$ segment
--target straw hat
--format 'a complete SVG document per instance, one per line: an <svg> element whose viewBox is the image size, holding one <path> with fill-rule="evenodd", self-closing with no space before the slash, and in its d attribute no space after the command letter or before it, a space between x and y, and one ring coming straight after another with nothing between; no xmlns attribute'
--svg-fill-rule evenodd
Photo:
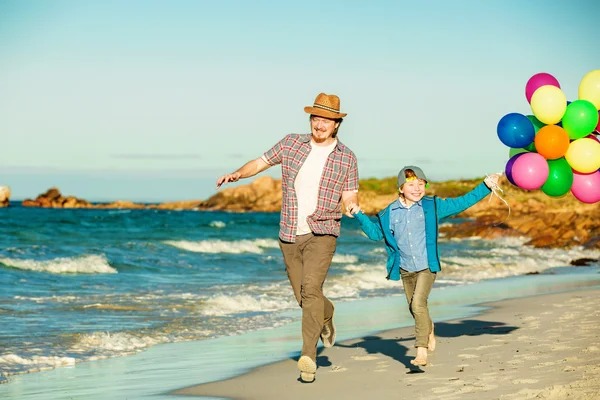
<svg viewBox="0 0 600 400"><path fill-rule="evenodd" d="M320 93L316 98L312 107L308 106L304 108L304 111L309 114L331 119L337 119L345 117L348 114L344 113L340 113L340 100L338 96L334 95L328 95L324 93Z"/></svg>

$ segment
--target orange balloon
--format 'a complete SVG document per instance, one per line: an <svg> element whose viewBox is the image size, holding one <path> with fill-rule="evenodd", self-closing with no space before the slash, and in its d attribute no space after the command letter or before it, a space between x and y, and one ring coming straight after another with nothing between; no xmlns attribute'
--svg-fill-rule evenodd
<svg viewBox="0 0 600 400"><path fill-rule="evenodd" d="M536 151L546 159L551 160L557 159L564 156L569 147L570 141L568 134L563 128L555 125L547 125L539 129L534 139Z"/></svg>

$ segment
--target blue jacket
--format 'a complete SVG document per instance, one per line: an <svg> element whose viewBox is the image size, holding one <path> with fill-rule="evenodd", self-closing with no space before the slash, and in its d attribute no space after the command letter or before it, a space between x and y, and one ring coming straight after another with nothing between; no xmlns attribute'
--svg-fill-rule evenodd
<svg viewBox="0 0 600 400"><path fill-rule="evenodd" d="M438 224L441 219L457 214L472 206L484 198L490 193L490 189L482 182L471 191L460 197L444 199L428 196L423 197L422 201L425 223L426 246L429 268L433 273L441 270L438 245ZM400 267L401 261L398 247L395 239L390 229L390 207L395 203L393 202L377 214L378 222L372 222L369 217L362 212L355 214L361 228L369 238L376 241L384 239L388 256L387 263L387 279L400 280Z"/></svg>

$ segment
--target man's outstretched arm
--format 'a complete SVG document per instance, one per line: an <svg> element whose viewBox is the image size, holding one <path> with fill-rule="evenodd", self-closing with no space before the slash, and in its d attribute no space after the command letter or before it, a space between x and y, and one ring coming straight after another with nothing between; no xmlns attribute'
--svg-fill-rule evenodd
<svg viewBox="0 0 600 400"><path fill-rule="evenodd" d="M216 183L216 189L219 189L221 185L225 184L229 182L235 182L239 180L239 179L251 177L271 167L271 165L264 161L263 158L258 158L244 164L241 168L230 174L222 175L224 176L219 177Z"/></svg>

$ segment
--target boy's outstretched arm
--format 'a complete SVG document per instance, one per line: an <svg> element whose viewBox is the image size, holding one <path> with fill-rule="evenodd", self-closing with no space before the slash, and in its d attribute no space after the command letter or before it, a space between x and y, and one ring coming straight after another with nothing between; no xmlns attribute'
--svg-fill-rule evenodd
<svg viewBox="0 0 600 400"><path fill-rule="evenodd" d="M359 222L361 228L368 238L375 241L380 241L383 237L383 233L382 229L380 225L371 221L368 216L364 214L359 206L352 202L347 204L348 210Z"/></svg>
<svg viewBox="0 0 600 400"><path fill-rule="evenodd" d="M464 195L455 198L441 199L437 199L438 217L440 219L457 214L467 209L483 199L491 192L491 187L498 184L499 174L492 174L472 190Z"/></svg>

